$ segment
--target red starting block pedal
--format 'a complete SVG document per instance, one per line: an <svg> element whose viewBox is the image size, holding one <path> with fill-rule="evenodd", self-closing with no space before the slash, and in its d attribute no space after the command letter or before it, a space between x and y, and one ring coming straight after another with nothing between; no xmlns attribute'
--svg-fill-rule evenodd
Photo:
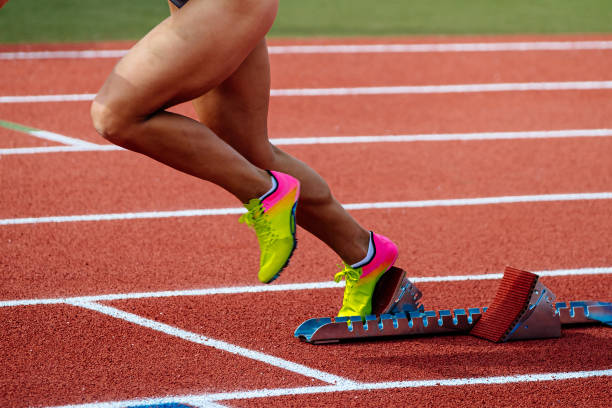
<svg viewBox="0 0 612 408"><path fill-rule="evenodd" d="M530 272L520 270L511 267L507 267L493 302L486 312L470 331L472 335L495 342L504 342L512 340L561 337L561 323L555 307L555 295L538 280L538 276Z"/></svg>

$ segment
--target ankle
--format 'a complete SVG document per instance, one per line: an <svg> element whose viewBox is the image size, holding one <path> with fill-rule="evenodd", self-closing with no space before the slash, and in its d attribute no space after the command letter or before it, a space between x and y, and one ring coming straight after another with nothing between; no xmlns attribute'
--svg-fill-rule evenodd
<svg viewBox="0 0 612 408"><path fill-rule="evenodd" d="M259 199L267 193L274 187L274 183L269 173L264 170L259 170L258 168L257 176L249 181L240 182L243 187L248 186L248 190L241 193L238 197L243 204L249 203L251 199Z"/></svg>
<svg viewBox="0 0 612 408"><path fill-rule="evenodd" d="M259 199L263 201L265 197L266 197L274 193L274 192L278 187L278 183L279 183L275 176L270 173L266 172L266 175L268 178L270 186L266 191L258 196Z"/></svg>
<svg viewBox="0 0 612 408"><path fill-rule="evenodd" d="M342 258L345 263L350 266L351 265L359 264L363 262L367 262L371 246L370 240L371 232L364 230L354 242L350 249L348 247L346 252Z"/></svg>

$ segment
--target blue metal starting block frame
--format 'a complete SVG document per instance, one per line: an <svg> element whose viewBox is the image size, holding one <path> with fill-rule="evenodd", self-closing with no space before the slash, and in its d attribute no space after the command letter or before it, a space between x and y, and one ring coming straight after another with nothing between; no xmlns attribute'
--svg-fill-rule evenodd
<svg viewBox="0 0 612 408"><path fill-rule="evenodd" d="M303 341L314 344L336 343L341 341L390 337L446 334L450 333L467 334L488 308L474 308L432 311L425 311L423 305L418 303L422 293L411 283L409 295L395 300L391 312L378 315L326 318L315 318L306 320L295 331L294 336ZM612 302L590 301L554 302L556 296L547 288L538 281L528 307L514 325L508 331L503 341L561 337L561 326L584 324L603 324L612 327Z"/></svg>

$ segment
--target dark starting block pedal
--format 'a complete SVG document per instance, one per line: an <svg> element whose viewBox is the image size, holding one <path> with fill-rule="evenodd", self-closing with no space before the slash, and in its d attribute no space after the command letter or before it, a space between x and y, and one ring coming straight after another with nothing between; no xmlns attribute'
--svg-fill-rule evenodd
<svg viewBox="0 0 612 408"><path fill-rule="evenodd" d="M394 282L402 275L402 285L388 290L394 294L386 299L383 309L389 312L376 315L368 315L363 320L360 316L310 319L301 324L295 331L294 336L306 342L314 344L334 343L346 340L370 339L374 338L455 333L469 334L480 319L487 312L487 308L475 308L433 311L424 311L424 306L418 303L422 293L399 272L394 272L395 277L390 277L390 282ZM595 301L554 302L556 296L547 288L538 281L530 288L530 295L518 315L503 331L500 342L540 338L560 337L562 326L578 324L604 324L612 327L612 303ZM381 289L379 293L389 294Z"/></svg>
<svg viewBox="0 0 612 408"><path fill-rule="evenodd" d="M411 312L419 310L423 311L423 308L418 302L422 296L421 292L406 278L406 271L396 267L391 267L380 279L375 288L372 299L372 314L379 315L390 313Z"/></svg>

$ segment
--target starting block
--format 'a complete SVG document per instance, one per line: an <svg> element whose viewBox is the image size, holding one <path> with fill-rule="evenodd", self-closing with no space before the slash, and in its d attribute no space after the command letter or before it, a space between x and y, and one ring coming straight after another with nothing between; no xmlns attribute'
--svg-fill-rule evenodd
<svg viewBox="0 0 612 408"><path fill-rule="evenodd" d="M295 331L294 336L303 341L314 344L336 343L342 341L423 335L454 334L468 334L488 309L484 307L435 311L426 309L419 302L422 293L405 276L405 272L398 268L394 268L393 274L395 282L401 275L401 283L398 287L391 285L393 296L383 301L374 302L374 298L381 291L376 290L373 298L373 311L377 309L382 312L361 318L361 316L307 319ZM561 337L561 326L580 324L601 324L612 326L612 302L591 301L555 302L555 295L539 281L533 287L528 303L522 312L508 328L500 341L505 341Z"/></svg>

